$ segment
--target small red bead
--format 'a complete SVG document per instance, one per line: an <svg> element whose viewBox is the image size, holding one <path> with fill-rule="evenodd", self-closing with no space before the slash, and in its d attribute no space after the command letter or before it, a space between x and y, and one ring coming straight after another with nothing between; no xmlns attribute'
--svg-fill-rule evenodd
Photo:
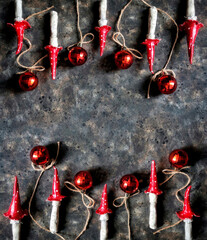
<svg viewBox="0 0 207 240"><path fill-rule="evenodd" d="M177 168L181 168L187 165L188 161L188 155L185 151L180 149L177 149L172 152L171 153L169 156L169 161L173 166Z"/></svg>
<svg viewBox="0 0 207 240"><path fill-rule="evenodd" d="M120 188L126 193L131 194L137 191L138 189L139 183L137 179L134 175L130 174L128 175L126 175L121 178L120 183Z"/></svg>
<svg viewBox="0 0 207 240"><path fill-rule="evenodd" d="M43 165L47 164L50 160L50 158L49 153L46 147L44 146L37 146L33 148L30 153L30 158L33 163L37 165Z"/></svg>
<svg viewBox="0 0 207 240"><path fill-rule="evenodd" d="M118 68L123 69L127 69L131 66L133 62L133 58L132 54L125 50L122 50L118 52L115 55L115 63Z"/></svg>
<svg viewBox="0 0 207 240"><path fill-rule="evenodd" d="M157 82L159 90L162 94L170 94L174 92L175 92L175 91L177 87L177 83L176 79L172 76L170 75L162 75L162 76L158 78Z"/></svg>
<svg viewBox="0 0 207 240"><path fill-rule="evenodd" d="M38 80L37 76L30 72L26 72L22 74L21 74L19 78L19 84L20 88L24 91L30 91L34 90L37 86L38 84Z"/></svg>
<svg viewBox="0 0 207 240"><path fill-rule="evenodd" d="M74 183L76 187L82 190L85 190L91 188L93 183L91 174L87 171L81 171L77 173L74 178Z"/></svg>
<svg viewBox="0 0 207 240"><path fill-rule="evenodd" d="M74 66L78 66L82 65L86 62L87 58L87 54L86 50L81 47L73 47L70 51L69 49L69 53L68 56L69 60Z"/></svg>

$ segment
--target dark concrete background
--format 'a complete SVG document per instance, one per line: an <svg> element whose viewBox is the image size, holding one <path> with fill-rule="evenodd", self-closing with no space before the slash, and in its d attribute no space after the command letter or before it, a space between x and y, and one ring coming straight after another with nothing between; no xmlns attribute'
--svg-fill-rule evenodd
<svg viewBox="0 0 207 240"><path fill-rule="evenodd" d="M32 169L29 155L31 148L39 144L49 146L51 156L55 155L57 140L62 142L60 154L57 166L61 181L62 193L68 196L62 203L60 215L60 233L67 239L75 239L85 223L86 213L79 194L70 192L62 186L65 179L71 180L79 170L90 170L94 180L94 187L87 193L97 201L94 211L98 208L103 186L107 182L109 193L109 204L113 211L109 223L109 239L127 239L126 212L124 207L115 210L112 206L112 199L123 194L119 187L119 180L124 174L133 173L139 178L141 194L130 200L132 239L159 239L180 240L184 239L184 223L154 236L148 226L148 196L143 193L148 184L151 160L156 160L160 182L164 179L161 170L170 167L168 157L171 151L177 148L183 148L188 152L190 159L189 164L191 168L188 173L192 179L191 204L194 210L202 216L194 219L193 226L194 239L199 240L207 239L206 178L207 154L206 95L207 33L205 28L200 30L196 41L194 62L192 66L188 62L186 37L181 33L169 66L177 74L178 88L174 94L168 96L159 94L154 83L152 87L152 99L145 99L148 82L150 78L145 47L140 44L145 38L147 31L147 22L148 8L139 1L134 1L123 17L121 28L128 46L139 49L144 55L142 62L136 60L129 70L116 70L113 60L114 53L120 49L111 39L119 11L128 1L110 0L108 6L109 23L113 29L108 36L104 57L99 57L98 37L94 30L98 20L98 0L80 1L81 27L84 34L91 31L96 35L96 40L92 43L84 46L89 55L88 61L81 67L71 67L67 59L67 46L78 41L76 22L75 1L51 1L25 0L23 4L24 17L44 9L53 4L59 13L59 43L65 49L60 53L56 81L51 80L48 58L43 63L46 67L46 72L38 73L39 87L31 92L21 92L15 87L17 79L16 73L20 70L15 63L16 37L13 31L5 25L14 20L14 3L10 0L6 1L0 0L0 28L1 32L0 57L1 138L0 153L1 186L0 191L0 239L12 239L10 221L1 215L8 209L11 200L14 175L18 176L23 207L27 208L29 199L39 173ZM186 179L178 175L162 187L164 194L159 196L158 217L159 227L175 223L178 219L175 212L182 208L173 193L184 184ZM34 46L33 50L24 56L24 64L31 64L45 54L44 46L49 43L49 13L43 16L33 17L29 21L33 29L26 31L25 36L31 40ZM49 227L51 204L45 201L51 192L53 170L45 172L41 180L32 209L37 220L44 226ZM161 40L156 49L155 71L160 70L164 64L175 36L175 28L165 16L159 13L156 34ZM176 0L171 1L155 0L150 3L167 11L180 23L184 21L186 1ZM56 239L58 238L41 230L27 217L23 219L22 239ZM88 229L80 239L99 239L99 216L94 212ZM207 25L206 12L206 1L196 1L196 11L199 21Z"/></svg>

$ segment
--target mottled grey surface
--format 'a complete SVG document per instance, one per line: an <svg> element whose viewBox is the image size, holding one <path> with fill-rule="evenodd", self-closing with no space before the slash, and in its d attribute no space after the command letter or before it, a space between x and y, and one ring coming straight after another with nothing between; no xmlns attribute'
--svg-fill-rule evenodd
<svg viewBox="0 0 207 240"><path fill-rule="evenodd" d="M32 147L39 144L49 146L51 156L55 155L57 141L61 140L62 144L57 166L59 173L63 194L68 196L62 203L60 215L60 233L67 239L75 239L85 222L86 213L79 194L70 192L62 186L65 179L71 180L79 170L90 170L94 180L94 187L87 192L97 201L88 229L81 238L87 240L99 240L99 217L94 211L99 205L103 185L107 182L109 193L109 204L113 211L109 223L109 239L118 240L127 239L126 212L124 208L114 209L111 201L124 193L119 189L119 180L124 174L133 173L139 178L141 194L130 200L132 239L155 239L184 240L184 223L154 236L148 226L148 196L143 193L148 184L151 160L156 159L159 181L165 179L160 170L170 167L168 160L169 153L176 148L183 148L189 153L191 167L189 174L192 180L191 202L193 209L202 216L193 220L193 234L195 240L207 240L207 211L206 206L207 198L206 189L207 185L206 170L207 153L206 96L207 32L205 28L200 30L196 41L194 63L191 67L188 61L186 39L181 33L169 66L177 74L178 88L174 94L168 96L160 95L154 83L152 87L152 97L149 101L145 97L148 82L150 78L145 47L140 44L145 38L147 31L147 21L148 9L138 0L134 1L124 15L121 28L129 47L137 48L145 55L142 61L136 61L129 70L116 70L113 60L114 53L120 49L111 39L119 11L128 2L123 0L109 0L109 23L113 29L108 36L104 57L99 58L98 37L94 30L98 20L98 2L94 0L86 1L80 0L81 26L84 34L91 31L96 35L96 40L92 43L84 46L89 55L88 61L81 67L71 67L67 59L67 46L78 41L76 22L75 1L52 1L24 0L24 17L53 5L59 13L59 42L64 48L60 55L57 72L57 78L54 82L51 78L48 60L43 61L47 71L38 74L39 84L37 89L31 92L21 92L15 87L17 79L16 72L20 71L15 62L16 37L12 29L6 27L6 22L14 22L14 5L12 0L0 1L0 27L1 32L0 57L1 80L0 78L1 122L0 169L1 173L0 202L0 239L11 240L11 227L8 220L2 214L8 209L12 196L13 176L18 175L22 204L26 208L39 173L32 169L29 154ZM158 214L159 227L173 223L178 220L175 212L182 208L173 193L185 183L186 179L178 175L162 187L164 194L159 197ZM31 64L46 53L43 47L49 43L49 13L42 16L34 17L29 20L32 27L25 35L31 40L34 46L33 50L24 56L24 64ZM36 219L44 226L49 227L51 203L45 201L51 192L53 170L49 170L43 175L33 204L32 211ZM166 61L175 33L175 28L165 16L158 14L157 38L162 39L156 48L155 70L161 69ZM178 0L169 1L153 0L153 4L167 11L181 24L184 20L186 1ZM46 239L56 239L58 238L41 230L27 217L23 219L21 240ZM206 1L196 0L196 10L199 21L207 25L206 12Z"/></svg>

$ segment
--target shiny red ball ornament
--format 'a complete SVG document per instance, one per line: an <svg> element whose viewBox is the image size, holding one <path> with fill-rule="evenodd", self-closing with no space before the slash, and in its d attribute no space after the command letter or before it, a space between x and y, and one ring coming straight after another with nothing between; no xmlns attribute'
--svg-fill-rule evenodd
<svg viewBox="0 0 207 240"><path fill-rule="evenodd" d="M169 161L173 166L177 168L181 168L187 165L188 161L188 155L185 151L180 149L175 149L177 150L172 151L169 156Z"/></svg>
<svg viewBox="0 0 207 240"><path fill-rule="evenodd" d="M38 84L38 80L37 76L30 72L26 72L22 74L21 74L19 78L19 84L20 88L24 91L30 91L34 90L37 86Z"/></svg>
<svg viewBox="0 0 207 240"><path fill-rule="evenodd" d="M128 175L126 175L121 178L120 183L120 188L126 193L131 194L137 191L138 189L139 183L137 179L134 175L130 174Z"/></svg>
<svg viewBox="0 0 207 240"><path fill-rule="evenodd" d="M162 94L171 94L176 91L177 86L177 82L175 78L173 76L169 75L162 75L162 76L158 78L157 82L159 90Z"/></svg>
<svg viewBox="0 0 207 240"><path fill-rule="evenodd" d="M133 62L133 58L132 54L125 50L122 50L118 52L115 55L115 63L118 68L123 69L127 69L131 66Z"/></svg>
<svg viewBox="0 0 207 240"><path fill-rule="evenodd" d="M75 66L79 66L84 64L86 62L87 58L87 54L86 50L81 47L76 47L78 46L74 47L70 50L69 51L68 57L70 62Z"/></svg>
<svg viewBox="0 0 207 240"><path fill-rule="evenodd" d="M87 171L81 171L77 173L74 178L74 183L76 187L82 190L85 190L91 188L93 183L91 174Z"/></svg>
<svg viewBox="0 0 207 240"><path fill-rule="evenodd" d="M43 165L47 164L50 160L50 158L49 153L46 147L44 146L37 146L33 148L30 153L30 158L33 163L37 165Z"/></svg>

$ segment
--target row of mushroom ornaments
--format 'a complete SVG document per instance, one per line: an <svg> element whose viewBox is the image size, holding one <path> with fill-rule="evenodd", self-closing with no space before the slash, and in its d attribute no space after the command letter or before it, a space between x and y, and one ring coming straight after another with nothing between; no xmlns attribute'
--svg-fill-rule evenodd
<svg viewBox="0 0 207 240"><path fill-rule="evenodd" d="M17 177L15 177L12 200L8 211L3 215L9 218L12 225L13 240L20 240L20 232L21 220L24 216L28 215L28 211L22 209L20 199L19 191L19 187ZM149 200L150 204L149 213L149 226L152 230L157 228L157 211L156 207L157 203L157 196L163 193L159 188L157 179L156 166L155 161L152 161L151 166L150 184L149 187L144 193L149 194ZM58 232L59 218L59 209L62 199L66 198L62 194L61 196L60 183L58 175L58 170L54 166L54 174L52 188L52 193L47 200L52 202L52 208L50 222L50 232L54 234ZM199 217L191 210L190 203L190 193L191 185L186 189L183 208L183 210L176 213L178 217L185 222L185 240L192 240L192 220L193 216ZM107 185L105 184L102 194L101 203L96 213L100 215L101 226L100 233L100 240L106 240L108 233L108 227L107 222L109 218L108 214L113 212L108 208Z"/></svg>

